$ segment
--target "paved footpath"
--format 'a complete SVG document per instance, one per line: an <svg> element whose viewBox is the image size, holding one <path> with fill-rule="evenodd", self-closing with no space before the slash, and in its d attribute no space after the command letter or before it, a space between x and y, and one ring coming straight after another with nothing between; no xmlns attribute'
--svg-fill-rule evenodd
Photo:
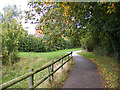
<svg viewBox="0 0 120 90"><path fill-rule="evenodd" d="M82 51L76 51L74 52L73 53L73 59L74 59L76 63L72 70L72 73L71 71L70 75L64 84L62 88L103 88L101 78L100 80L100 75L98 74L96 65L94 63L87 59L82 56L81 56L76 53L80 52Z"/></svg>

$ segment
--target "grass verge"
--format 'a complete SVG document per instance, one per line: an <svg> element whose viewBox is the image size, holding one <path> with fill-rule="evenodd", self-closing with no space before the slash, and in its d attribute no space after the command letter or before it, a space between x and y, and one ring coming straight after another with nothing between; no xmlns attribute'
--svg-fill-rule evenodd
<svg viewBox="0 0 120 90"><path fill-rule="evenodd" d="M11 66L2 66L2 83L3 83L7 82L11 80L27 73L28 73L29 69L34 69L34 70L50 62L54 57L54 61L55 60L59 59L62 55L66 55L68 53L66 52L81 50L81 48L77 48L75 49L70 49L62 50L51 52L38 53L34 52L19 52L20 61L17 62ZM10 87L13 88L28 88L28 79L26 79L22 81ZM48 74L47 69L39 73L35 74L34 79L35 79L34 83L35 83L47 74ZM66 59L65 57L64 61Z"/></svg>
<svg viewBox="0 0 120 90"><path fill-rule="evenodd" d="M120 65L116 62L115 63L115 58L111 57L97 55L97 54L89 52L82 52L78 53L78 54L85 57L89 59L97 65L100 76L101 75L103 82L104 87L107 88L119 88L120 80L119 82L120 77L119 72L120 72L118 68L119 68Z"/></svg>

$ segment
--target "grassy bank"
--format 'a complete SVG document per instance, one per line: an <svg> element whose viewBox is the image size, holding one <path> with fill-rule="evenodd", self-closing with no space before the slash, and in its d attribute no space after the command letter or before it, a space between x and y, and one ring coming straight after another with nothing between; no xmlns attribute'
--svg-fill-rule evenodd
<svg viewBox="0 0 120 90"><path fill-rule="evenodd" d="M67 53L68 52L73 51L80 50L80 48L75 48L77 49L70 49L62 50L51 52L38 53L34 52L19 52L19 54L20 60L18 62L11 66L3 66L2 69L2 83L4 83L10 80L18 77L22 75L27 73L29 70L30 69L36 69L50 62L54 57L54 60L56 60L62 56L62 55L66 55ZM14 88L27 88L28 86L28 79L26 79L18 83L13 86L10 87ZM39 73L35 74L35 80L34 84L35 83L47 74L47 70L45 70Z"/></svg>
<svg viewBox="0 0 120 90"><path fill-rule="evenodd" d="M118 88L119 86L119 84L120 82L118 81L119 77L119 70L118 72L119 69L118 68L119 64L115 62L115 58L112 57L102 56L89 52L82 52L78 53L78 54L85 57L89 59L97 65L99 72L100 76L101 75L103 82L104 86L107 88Z"/></svg>

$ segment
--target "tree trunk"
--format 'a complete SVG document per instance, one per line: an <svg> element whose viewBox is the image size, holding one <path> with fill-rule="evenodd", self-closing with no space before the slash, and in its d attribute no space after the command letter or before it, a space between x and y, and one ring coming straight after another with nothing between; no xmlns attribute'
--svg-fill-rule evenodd
<svg viewBox="0 0 120 90"><path fill-rule="evenodd" d="M120 51L117 56L118 62L120 65Z"/></svg>

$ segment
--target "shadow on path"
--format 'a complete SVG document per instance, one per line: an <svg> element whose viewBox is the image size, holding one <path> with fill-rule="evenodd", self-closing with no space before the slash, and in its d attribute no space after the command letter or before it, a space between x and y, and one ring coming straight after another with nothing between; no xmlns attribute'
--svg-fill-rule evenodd
<svg viewBox="0 0 120 90"><path fill-rule="evenodd" d="M98 74L96 65L92 62L86 58L84 58L84 57L77 54L78 52L82 52L80 51L77 51L73 52L73 58L76 64L74 66L71 73L70 74L70 75L64 84L62 88L103 88L101 78L100 80L100 75Z"/></svg>

